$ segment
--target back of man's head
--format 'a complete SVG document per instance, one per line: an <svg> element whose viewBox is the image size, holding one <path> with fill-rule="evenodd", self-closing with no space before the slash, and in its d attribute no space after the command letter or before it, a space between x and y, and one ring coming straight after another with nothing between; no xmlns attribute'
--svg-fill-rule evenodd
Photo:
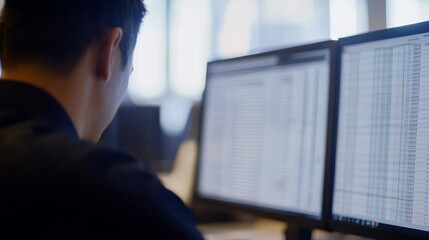
<svg viewBox="0 0 429 240"><path fill-rule="evenodd" d="M142 0L5 0L0 20L0 49L1 61L4 68L27 62L35 62L46 65L51 69L59 72L66 73L72 70L80 58L90 46L94 42L107 31L116 27L122 28L123 36L120 46L122 57L122 65L126 66L130 60L135 45L141 22L147 11Z"/></svg>

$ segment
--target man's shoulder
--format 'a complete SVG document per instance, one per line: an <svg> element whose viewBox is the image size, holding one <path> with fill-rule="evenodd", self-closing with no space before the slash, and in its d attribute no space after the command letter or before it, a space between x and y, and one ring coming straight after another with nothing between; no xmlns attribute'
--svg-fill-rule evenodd
<svg viewBox="0 0 429 240"><path fill-rule="evenodd" d="M0 127L0 177L21 181L22 176L25 176L24 180L30 185L43 188L45 182L52 182L60 184L66 184L75 185L74 189L82 189L96 187L100 189L92 189L92 191L97 191L101 189L103 185L108 185L114 177L127 176L133 172L146 176L153 181L158 181L152 174L146 171L140 166L135 158L119 150L105 146L83 141L63 131L56 130L49 125L42 122L29 121L10 125L7 127Z"/></svg>
<svg viewBox="0 0 429 240"><path fill-rule="evenodd" d="M195 223L191 212L178 197L163 187L161 183L156 176L143 168L132 156L112 148L79 140L64 132L57 131L41 124L32 123L28 126L11 127L12 129L0 129L0 185L3 190L0 202L4 202L3 206L9 206L10 215L6 214L2 217L21 219L20 216L35 220L35 216L45 215L49 219L57 219L53 221L40 221L37 228L43 230L45 225L55 225L61 233L63 227L80 229L81 234L99 236L103 232L111 237L118 236L149 236L155 239L167 239L173 236L183 236L176 239L197 239L201 237L195 227ZM81 225L87 229L81 229Z"/></svg>
<svg viewBox="0 0 429 240"><path fill-rule="evenodd" d="M109 194L113 195L131 191L138 186L145 188L151 186L162 187L155 175L144 169L133 156L114 148L83 141L63 131L59 131L42 122L29 121L10 125L6 127L0 127L0 178L23 188L38 190L38 195L49 191L48 187L55 187L59 197L65 191L69 195L93 195L95 199L97 195Z"/></svg>
<svg viewBox="0 0 429 240"><path fill-rule="evenodd" d="M18 163L22 166L26 162L38 163L42 166L48 167L52 165L58 170L63 169L72 169L80 166L89 168L94 167L99 164L105 168L119 164L134 163L135 159L131 156L118 150L104 146L95 144L81 140L64 131L58 130L43 122L33 121L29 121L9 125L6 127L0 127L0 155L2 156L1 163L9 164ZM98 170L102 169L99 165Z"/></svg>

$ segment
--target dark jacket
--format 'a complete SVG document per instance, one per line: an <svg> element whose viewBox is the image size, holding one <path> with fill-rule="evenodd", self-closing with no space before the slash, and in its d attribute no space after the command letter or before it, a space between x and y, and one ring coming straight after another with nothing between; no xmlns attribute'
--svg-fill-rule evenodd
<svg viewBox="0 0 429 240"><path fill-rule="evenodd" d="M136 160L124 153L108 148L81 141L68 116L59 103L46 92L28 85L12 81L0 80L0 239L87 239L202 239L196 227L192 214L179 198L163 187L157 178L137 164Z"/></svg>

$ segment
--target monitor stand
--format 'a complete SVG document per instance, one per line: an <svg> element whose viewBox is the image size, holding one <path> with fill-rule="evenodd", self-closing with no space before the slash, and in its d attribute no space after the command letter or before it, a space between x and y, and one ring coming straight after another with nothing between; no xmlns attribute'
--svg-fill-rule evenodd
<svg viewBox="0 0 429 240"><path fill-rule="evenodd" d="M290 224L288 222L288 226L285 233L286 237L286 240L311 240L312 238L312 229L304 228L296 225Z"/></svg>

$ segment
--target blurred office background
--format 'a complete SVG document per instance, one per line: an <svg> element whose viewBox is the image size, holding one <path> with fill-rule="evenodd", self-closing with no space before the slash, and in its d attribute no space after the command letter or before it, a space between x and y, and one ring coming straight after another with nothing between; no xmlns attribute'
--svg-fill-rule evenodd
<svg viewBox="0 0 429 240"><path fill-rule="evenodd" d="M172 99L200 100L204 87L206 61L237 56L332 38L337 38L389 27L394 27L427 20L429 19L429 0L259 0L145 0L149 11L144 23L136 50L134 64L135 70L130 83L129 91L130 101L136 104L153 104L157 105L168 104Z"/></svg>
<svg viewBox="0 0 429 240"><path fill-rule="evenodd" d="M124 106L139 108L153 108L143 115L153 120L141 119L143 128L159 129L161 137L140 136L140 145L152 140L152 151L157 146L160 153L152 154L151 164L155 162L155 170L168 171L176 156L177 150L183 140L187 138L195 124L190 116L192 106L197 105L201 99L205 83L206 61L233 57L329 39L333 39L380 29L404 25L429 20L429 0L251 0L145 0L149 13L146 18L136 46L134 62L135 71L131 77L128 93ZM135 129L135 124L122 124ZM159 125L155 126L153 122L159 121ZM163 160L160 165L157 157ZM136 131L130 130L132 134L136 135ZM158 116L146 116L150 113ZM154 133L157 131L141 130ZM151 123L146 126L144 121Z"/></svg>

